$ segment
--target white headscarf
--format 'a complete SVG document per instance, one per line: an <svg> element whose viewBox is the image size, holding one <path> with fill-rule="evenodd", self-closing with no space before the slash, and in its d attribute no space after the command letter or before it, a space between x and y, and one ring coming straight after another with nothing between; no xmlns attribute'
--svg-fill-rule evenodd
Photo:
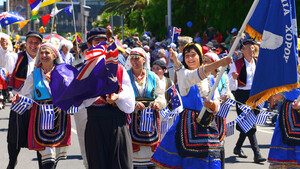
<svg viewBox="0 0 300 169"><path fill-rule="evenodd" d="M41 48L45 48L45 47L49 49L57 56L55 60L54 59L54 64L57 65L63 63L64 63L59 52L56 47L56 46L50 43L46 43L42 44L38 51L37 56L35 60L35 65L34 69L38 68L41 64L40 57L40 52Z"/></svg>

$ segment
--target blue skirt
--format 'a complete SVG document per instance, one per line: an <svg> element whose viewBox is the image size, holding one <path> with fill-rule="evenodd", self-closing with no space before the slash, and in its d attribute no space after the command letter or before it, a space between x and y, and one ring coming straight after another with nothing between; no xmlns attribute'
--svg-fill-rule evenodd
<svg viewBox="0 0 300 169"><path fill-rule="evenodd" d="M268 160L271 163L277 163L290 164L288 163L295 164L300 164L300 146L290 146L283 143L283 139L279 124L279 119L278 117L276 124L272 139L269 153ZM280 116L282 115L281 113Z"/></svg>
<svg viewBox="0 0 300 169"><path fill-rule="evenodd" d="M155 164L164 168L168 168L189 169L220 169L221 167L221 162L219 157L196 158L190 157L182 158L179 154L176 147L175 140L176 126L178 125L180 117L177 117L176 121L174 123L167 133L157 149L151 159Z"/></svg>

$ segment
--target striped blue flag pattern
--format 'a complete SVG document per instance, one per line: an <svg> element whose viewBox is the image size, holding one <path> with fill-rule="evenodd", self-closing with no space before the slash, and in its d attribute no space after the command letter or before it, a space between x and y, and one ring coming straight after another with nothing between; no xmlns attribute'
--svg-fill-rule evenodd
<svg viewBox="0 0 300 169"><path fill-rule="evenodd" d="M167 133L167 132L169 128L169 119L164 119L161 123L161 129L160 133L163 134Z"/></svg>
<svg viewBox="0 0 300 169"><path fill-rule="evenodd" d="M263 111L257 115L256 124L260 125L264 125L265 124L268 117L271 113L272 112Z"/></svg>
<svg viewBox="0 0 300 169"><path fill-rule="evenodd" d="M42 104L41 106L40 104L41 114L41 122L40 124L41 130L50 130L54 128L54 113L53 104Z"/></svg>
<svg viewBox="0 0 300 169"><path fill-rule="evenodd" d="M152 132L153 130L153 109L149 108L147 108L143 110L142 109L141 114L140 130L141 131L148 132Z"/></svg>
<svg viewBox="0 0 300 169"><path fill-rule="evenodd" d="M258 107L261 109L264 109L264 106L266 101L263 102L259 104L258 103Z"/></svg>
<svg viewBox="0 0 300 169"><path fill-rule="evenodd" d="M237 102L234 100L228 99L223 103L221 104L220 109L217 113L217 115L221 117L226 118L231 107L231 106L235 104Z"/></svg>
<svg viewBox="0 0 300 169"><path fill-rule="evenodd" d="M73 114L78 112L78 107L72 106L66 111L66 114Z"/></svg>
<svg viewBox="0 0 300 169"><path fill-rule="evenodd" d="M33 103L32 99L22 96L20 96L19 100L14 104L12 105L11 110L12 110L16 112L21 115L25 112L27 108L31 106Z"/></svg>
<svg viewBox="0 0 300 169"><path fill-rule="evenodd" d="M247 114L244 112L235 119L235 120L243 130L246 134L253 126L253 125L256 121L256 117L252 111L249 111Z"/></svg>
<svg viewBox="0 0 300 169"><path fill-rule="evenodd" d="M170 113L171 113L169 109L167 107L165 108L164 109L160 111L160 113L162 117L163 118L164 118Z"/></svg>
<svg viewBox="0 0 300 169"><path fill-rule="evenodd" d="M228 137L232 135L234 135L234 133L235 121L232 121L226 124L226 137Z"/></svg>
<svg viewBox="0 0 300 169"><path fill-rule="evenodd" d="M238 116L235 120L243 130L246 133L252 128L256 121L256 117L252 110L250 109L252 108L246 105L240 105L239 107L242 111L243 109L243 113Z"/></svg>

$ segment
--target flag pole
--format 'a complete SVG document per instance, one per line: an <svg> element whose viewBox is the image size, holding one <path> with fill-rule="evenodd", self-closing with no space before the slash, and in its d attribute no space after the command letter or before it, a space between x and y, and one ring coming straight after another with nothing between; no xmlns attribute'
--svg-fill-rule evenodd
<svg viewBox="0 0 300 169"><path fill-rule="evenodd" d="M259 0L255 0L252 5L243 23L233 44L227 57L232 57L232 55L234 52L239 42L242 37L242 33L244 32L245 28L251 17L259 2ZM224 72L225 72L226 66L224 66L223 68L222 66L220 73L218 73L216 80L209 94L207 99L210 101L217 87ZM198 119L201 120L203 116L205 111L206 111L206 107L205 109L204 105L201 111L198 116Z"/></svg>
<svg viewBox="0 0 300 169"><path fill-rule="evenodd" d="M51 32L49 42L51 43L52 34L53 34L54 20L55 16L55 12L56 11L51 11L51 14L53 12L52 21ZM55 0L54 7L53 9L56 10L56 6L57 0Z"/></svg>
<svg viewBox="0 0 300 169"><path fill-rule="evenodd" d="M75 34L76 48L77 49L78 45L77 47L78 43L77 38L77 34L75 22L75 16L74 12L75 10L74 9L73 0L71 1L72 5L72 9L73 21L74 28Z"/></svg>

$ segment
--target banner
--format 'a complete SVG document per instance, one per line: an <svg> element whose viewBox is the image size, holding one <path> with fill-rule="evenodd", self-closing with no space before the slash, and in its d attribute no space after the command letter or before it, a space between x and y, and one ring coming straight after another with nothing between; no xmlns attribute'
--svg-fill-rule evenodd
<svg viewBox="0 0 300 169"><path fill-rule="evenodd" d="M297 68L298 61L297 40L297 27L295 5L295 0L260 0L255 10L246 27L246 32L252 37L261 40L260 48L253 81L250 94L250 98L245 103L253 108L264 101L268 100L269 97L277 93L288 91L299 87Z"/></svg>

